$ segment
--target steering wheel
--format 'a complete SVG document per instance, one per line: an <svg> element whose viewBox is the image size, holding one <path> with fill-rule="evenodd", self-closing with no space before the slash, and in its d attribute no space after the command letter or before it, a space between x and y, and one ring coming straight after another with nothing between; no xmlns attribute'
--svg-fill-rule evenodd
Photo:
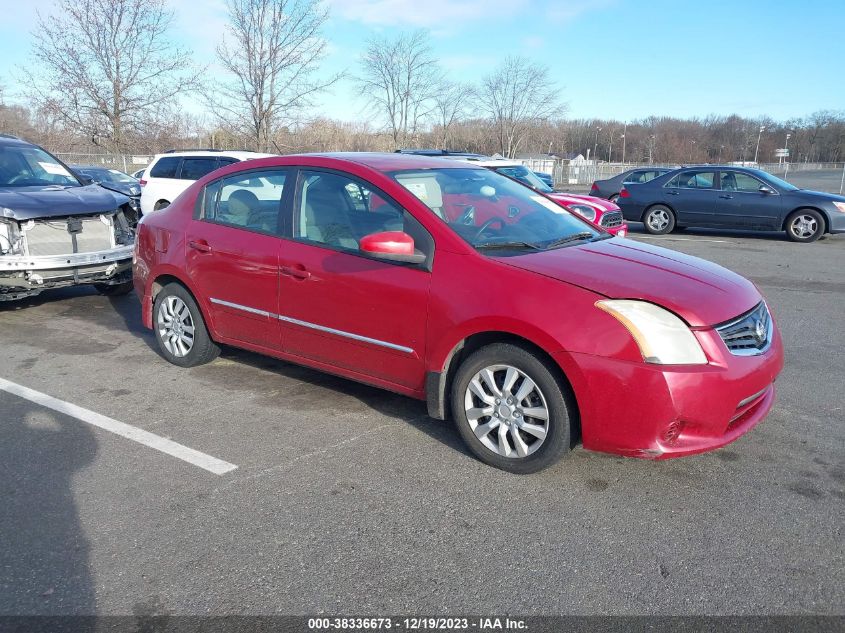
<svg viewBox="0 0 845 633"><path fill-rule="evenodd" d="M497 217L492 217L485 222L480 226L478 230L475 234L472 239L474 241L480 238L483 233L491 226L495 223L500 224L501 228L505 228L506 224L503 218Z"/></svg>

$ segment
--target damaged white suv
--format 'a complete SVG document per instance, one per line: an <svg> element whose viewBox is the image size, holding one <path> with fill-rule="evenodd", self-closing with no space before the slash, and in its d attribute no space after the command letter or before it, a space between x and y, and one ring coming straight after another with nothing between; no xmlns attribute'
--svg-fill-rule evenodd
<svg viewBox="0 0 845 633"><path fill-rule="evenodd" d="M127 218L134 219L127 197L94 184L83 184L67 166L43 149L15 137L0 134L0 301L13 300L35 295L45 289L91 283L103 294L123 294L132 290L132 256L135 230Z"/></svg>

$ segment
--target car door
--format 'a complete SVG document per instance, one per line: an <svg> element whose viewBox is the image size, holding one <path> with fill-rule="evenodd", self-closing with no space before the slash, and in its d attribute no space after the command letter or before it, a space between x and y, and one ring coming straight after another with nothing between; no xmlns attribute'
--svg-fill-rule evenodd
<svg viewBox="0 0 845 633"><path fill-rule="evenodd" d="M200 214L189 224L186 243L187 273L201 294L208 302L207 308L217 333L231 342L273 351L280 349L280 329L278 321L279 252L281 225L280 214L289 174L288 170L276 168L241 172L213 182L204 188Z"/></svg>
<svg viewBox="0 0 845 633"><path fill-rule="evenodd" d="M772 187L748 173L732 170L720 171L720 193L716 211L724 225L752 229L772 230L780 228L781 197ZM760 187L765 187L766 191L761 191Z"/></svg>
<svg viewBox="0 0 845 633"><path fill-rule="evenodd" d="M716 174L714 170L683 170L664 185L664 196L667 202L676 212L678 224L684 226L707 226L713 224L716 201L719 194L715 180Z"/></svg>
<svg viewBox="0 0 845 633"><path fill-rule="evenodd" d="M307 359L413 389L423 389L424 379L425 334L434 240L411 215L368 183L340 172L308 169L299 172L292 208L291 239L280 246L280 292L279 307L284 351ZM359 242L362 236L387 230L401 230L413 236L417 248L427 253L426 264L415 265L381 260L359 251Z"/></svg>

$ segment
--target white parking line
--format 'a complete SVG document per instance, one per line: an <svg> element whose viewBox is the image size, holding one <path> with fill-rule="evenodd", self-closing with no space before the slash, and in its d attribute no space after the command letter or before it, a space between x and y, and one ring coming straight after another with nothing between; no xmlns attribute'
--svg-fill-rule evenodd
<svg viewBox="0 0 845 633"><path fill-rule="evenodd" d="M729 240L719 240L700 238L667 237L656 236L636 235L636 238L641 239L650 239L660 241L690 241L701 242L724 243L729 243ZM630 235L627 237L635 237Z"/></svg>
<svg viewBox="0 0 845 633"><path fill-rule="evenodd" d="M45 407L139 443L174 457L218 475L224 474L237 468L237 466L154 434L95 412L26 387L0 378L0 389Z"/></svg>

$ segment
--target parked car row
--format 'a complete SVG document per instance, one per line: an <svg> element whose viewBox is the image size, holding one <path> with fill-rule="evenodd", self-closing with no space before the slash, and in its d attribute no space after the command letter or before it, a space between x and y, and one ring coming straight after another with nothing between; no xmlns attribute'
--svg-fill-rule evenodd
<svg viewBox="0 0 845 633"><path fill-rule="evenodd" d="M554 192L521 164L484 157L357 153L264 157L238 152L170 152L157 156L142 174L141 217L136 228L128 220L130 197L101 186L107 179L81 166L76 173L41 148L2 136L0 152L0 299L17 298L62 285L93 283L104 293L137 291L144 325L153 330L162 355L176 366L189 367L212 361L223 343L280 358L425 400L432 418L452 418L470 449L484 462L517 473L534 472L559 460L579 438L587 449L655 459L694 454L730 443L764 418L774 402L774 382L783 365L782 341L765 301L752 283L714 264L668 250L615 237L625 235L620 209L607 200ZM673 179L666 190L696 187L702 170ZM728 187L728 176L713 168L712 188ZM634 200L638 185L628 183L620 192L620 201Z"/></svg>

